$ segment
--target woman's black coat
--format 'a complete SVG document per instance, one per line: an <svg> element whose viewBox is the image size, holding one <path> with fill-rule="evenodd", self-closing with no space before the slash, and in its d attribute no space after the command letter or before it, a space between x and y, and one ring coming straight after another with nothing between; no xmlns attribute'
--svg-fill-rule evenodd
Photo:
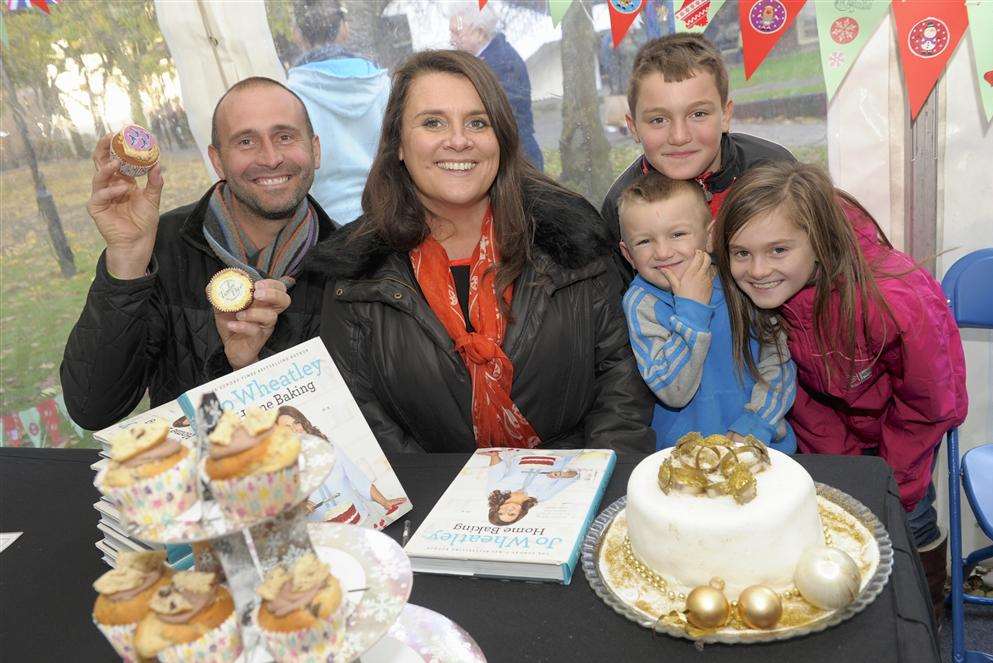
<svg viewBox="0 0 993 663"><path fill-rule="evenodd" d="M502 347L515 367L511 397L540 437L544 448L594 447L647 452L654 451L654 435L650 428L654 399L637 372L620 303L624 285L611 255L613 248L597 211L580 197L545 193L542 197L526 196L525 207L536 221L532 258L514 284L511 317ZM316 248L309 260L309 267L328 275L319 332L385 452L467 452L476 448L471 419L471 382L467 368L419 289L407 254L394 251L375 235L360 233L366 218L362 216Z"/></svg>

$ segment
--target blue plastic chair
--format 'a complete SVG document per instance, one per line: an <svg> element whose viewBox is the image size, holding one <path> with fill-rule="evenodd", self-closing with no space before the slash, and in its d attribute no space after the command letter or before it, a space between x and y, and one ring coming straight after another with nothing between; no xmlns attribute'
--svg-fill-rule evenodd
<svg viewBox="0 0 993 663"><path fill-rule="evenodd" d="M951 577L951 597L953 636L952 659L956 663L978 663L993 662L993 656L982 652L965 650L964 637L964 603L993 605L993 599L968 595L964 592L963 581L979 561L993 557L993 546L984 547L962 558L960 484L964 490L972 510L981 528L989 538L993 538L993 444L986 444L972 449L959 460L958 429L954 428L947 433L948 452ZM960 328L974 328L993 329L993 249L983 249L971 253L956 261L945 275L942 285L955 319Z"/></svg>

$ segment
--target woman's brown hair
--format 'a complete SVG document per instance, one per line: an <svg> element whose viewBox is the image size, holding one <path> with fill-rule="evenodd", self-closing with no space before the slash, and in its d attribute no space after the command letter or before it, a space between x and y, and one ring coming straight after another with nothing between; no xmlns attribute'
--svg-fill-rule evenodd
<svg viewBox="0 0 993 663"><path fill-rule="evenodd" d="M493 490L488 497L488 519L491 524L499 526L505 526L513 524L517 522L527 515L530 509L538 503L537 499L533 497L529 497L520 504L520 511L518 516L513 521L507 522L500 519L499 514L499 508L511 497L511 492L507 491Z"/></svg>
<svg viewBox="0 0 993 663"><path fill-rule="evenodd" d="M775 212L789 219L806 233L817 263L810 283L815 287L813 336L830 381L832 365L846 377L854 369L858 354L858 339L865 337L869 328L868 309L862 302L872 302L889 315L889 310L878 289L875 276L864 256L843 207L849 205L862 211L875 224L878 242L891 247L875 220L852 196L835 188L826 172L816 165L785 162L763 164L751 169L736 182L719 211L715 231L715 255L731 320L734 358L739 368L745 367L756 379L760 379L749 346L751 337L762 343L775 343L778 311L757 309L739 287L732 287L730 244L737 233L750 221ZM848 363L829 362L832 352L840 352Z"/></svg>
<svg viewBox="0 0 993 663"><path fill-rule="evenodd" d="M516 121L506 94L491 69L481 60L464 52L455 50L427 50L411 56L394 72L391 92L385 109L379 146L362 196L362 205L366 221L363 232L354 234L352 240L358 242L367 234L374 234L397 252L408 252L423 242L429 233L425 218L428 213L404 164L399 157L404 108L414 81L423 74L442 73L465 77L475 86L500 146L499 168L489 193L500 260L495 279L495 290L500 294L517 279L530 257L534 231L534 221L525 205L525 189L530 205L549 194L572 193L535 169L522 155ZM507 306L501 296L501 305Z"/></svg>

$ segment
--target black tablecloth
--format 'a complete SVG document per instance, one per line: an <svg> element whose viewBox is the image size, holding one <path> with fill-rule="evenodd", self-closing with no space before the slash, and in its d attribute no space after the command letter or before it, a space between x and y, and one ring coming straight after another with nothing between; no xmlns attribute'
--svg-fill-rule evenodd
<svg viewBox="0 0 993 663"><path fill-rule="evenodd" d="M797 456L814 478L851 494L873 511L889 530L895 548L895 571L881 595L862 613L825 632L785 642L757 645L709 645L698 651L691 642L656 635L615 613L594 594L579 568L569 586L417 574L410 602L436 610L459 623L476 639L490 661L686 661L791 661L836 663L940 661L923 571L911 545L896 486L886 465L878 458ZM0 556L0 658L6 661L111 661L115 655L89 620L95 595L90 584L105 570L94 544L100 537L92 504L98 499L89 465L97 459L95 450L0 449L0 532L21 531L25 533ZM392 456L390 460L415 507L408 516L416 528L468 457L463 455ZM601 509L624 494L627 478L640 457L620 457ZM399 540L403 523L397 522L386 533Z"/></svg>

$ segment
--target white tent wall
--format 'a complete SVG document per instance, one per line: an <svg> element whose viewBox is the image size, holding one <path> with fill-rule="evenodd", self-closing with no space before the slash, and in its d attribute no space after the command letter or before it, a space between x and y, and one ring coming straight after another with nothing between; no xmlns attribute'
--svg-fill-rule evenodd
<svg viewBox="0 0 993 663"><path fill-rule="evenodd" d="M944 145L939 146L937 244L940 253L937 259L937 272L940 278L957 259L977 249L993 247L993 129L989 128L976 87L977 81L971 38L966 35L948 65L939 87L939 126ZM993 442L993 330L963 330L963 343L966 357L969 412L966 422L960 429L960 453L981 444ZM947 521L947 454L941 454L935 482L939 494L938 510L943 526ZM963 551L971 551L990 543L970 515L963 519ZM993 285L989 301L993 307Z"/></svg>
<svg viewBox="0 0 993 663"><path fill-rule="evenodd" d="M211 178L217 179L207 155L207 147L210 142L212 112L217 101L232 84L251 76L264 76L285 82L285 71L277 56L270 30L263 0L229 0L225 2L212 2L208 0L154 0L159 26L167 44L180 81L181 95L192 133Z"/></svg>
<svg viewBox="0 0 993 663"><path fill-rule="evenodd" d="M904 135L905 99L896 51L891 20L883 20L844 80L828 107L827 132L829 169L836 184L856 197L873 215L895 246L902 247L904 243Z"/></svg>

